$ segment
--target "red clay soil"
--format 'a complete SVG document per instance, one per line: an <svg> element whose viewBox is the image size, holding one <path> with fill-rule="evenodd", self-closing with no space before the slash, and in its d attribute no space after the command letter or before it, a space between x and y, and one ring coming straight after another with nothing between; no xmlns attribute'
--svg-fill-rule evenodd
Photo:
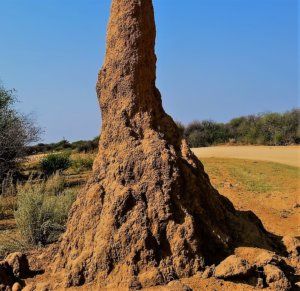
<svg viewBox="0 0 300 291"><path fill-rule="evenodd" d="M102 127L98 155L94 164L92 177L72 207L66 231L59 243L57 253L43 275L28 281L28 290L50 290L82 286L83 290L106 288L131 288L136 289L166 284L178 278L190 277L204 270L205 266L217 263L234 252L235 248L239 246L259 247L271 250L278 248L277 240L266 232L259 219L251 212L240 212L235 210L231 202L214 189L201 163L190 150L173 120L163 111L161 96L156 86L155 26L152 0L113 0L107 36L107 49L104 65L99 74L97 89L102 115Z"/></svg>

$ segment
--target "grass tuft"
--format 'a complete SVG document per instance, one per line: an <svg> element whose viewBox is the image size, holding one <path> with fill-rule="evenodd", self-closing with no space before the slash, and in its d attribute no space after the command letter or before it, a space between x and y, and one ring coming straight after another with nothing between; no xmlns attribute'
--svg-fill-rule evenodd
<svg viewBox="0 0 300 291"><path fill-rule="evenodd" d="M56 185L52 185L53 192L49 194L49 185L45 181L35 184L27 182L25 185L18 187L17 200L17 209L14 214L18 230L26 243L33 245L45 245L56 241L60 235L65 230L65 226L69 210L76 196L76 192L68 189L58 193Z"/></svg>

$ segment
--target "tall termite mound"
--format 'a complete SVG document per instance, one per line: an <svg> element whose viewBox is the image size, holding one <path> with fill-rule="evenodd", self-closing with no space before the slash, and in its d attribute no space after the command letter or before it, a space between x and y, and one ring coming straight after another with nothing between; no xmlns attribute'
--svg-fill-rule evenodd
<svg viewBox="0 0 300 291"><path fill-rule="evenodd" d="M104 65L99 74L97 89L102 115L102 129L99 146L99 152L94 164L92 177L72 208L66 232L62 239L53 267L55 273L63 274L66 286L77 286L92 283L108 287L142 287L165 283L176 278L193 275L207 264L215 262L227 255L238 245L272 247L272 243L259 220L251 212L241 213L236 211L230 202L213 188L201 163L190 150L173 120L163 111L161 96L156 86L155 26L152 0L113 0L107 36L107 49Z"/></svg>

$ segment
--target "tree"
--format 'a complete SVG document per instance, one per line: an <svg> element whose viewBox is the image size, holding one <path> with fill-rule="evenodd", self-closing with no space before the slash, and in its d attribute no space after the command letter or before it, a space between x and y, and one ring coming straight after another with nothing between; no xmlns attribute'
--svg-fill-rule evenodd
<svg viewBox="0 0 300 291"><path fill-rule="evenodd" d="M16 111L14 105L16 101L15 90L7 90L2 86L0 84L0 183L10 173L14 173L16 170L18 165L26 155L26 148L29 144L38 140L41 131L39 127L35 125L32 119L29 115L24 115Z"/></svg>
<svg viewBox="0 0 300 291"><path fill-rule="evenodd" d="M228 142L229 138L229 134L228 130L223 123L219 123L209 120L205 120L200 122L199 121L195 121L188 125L185 131L185 135L191 147L195 147L208 146L215 144Z"/></svg>

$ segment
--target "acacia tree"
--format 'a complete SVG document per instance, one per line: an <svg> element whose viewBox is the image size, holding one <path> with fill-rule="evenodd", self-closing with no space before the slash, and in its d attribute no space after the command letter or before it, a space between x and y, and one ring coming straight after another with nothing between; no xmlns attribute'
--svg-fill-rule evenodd
<svg viewBox="0 0 300 291"><path fill-rule="evenodd" d="M0 185L7 174L15 172L19 163L26 156L26 148L29 144L38 140L40 133L40 128L36 126L30 116L19 113L14 107L16 101L15 92L14 90L7 90L2 86L0 84Z"/></svg>

